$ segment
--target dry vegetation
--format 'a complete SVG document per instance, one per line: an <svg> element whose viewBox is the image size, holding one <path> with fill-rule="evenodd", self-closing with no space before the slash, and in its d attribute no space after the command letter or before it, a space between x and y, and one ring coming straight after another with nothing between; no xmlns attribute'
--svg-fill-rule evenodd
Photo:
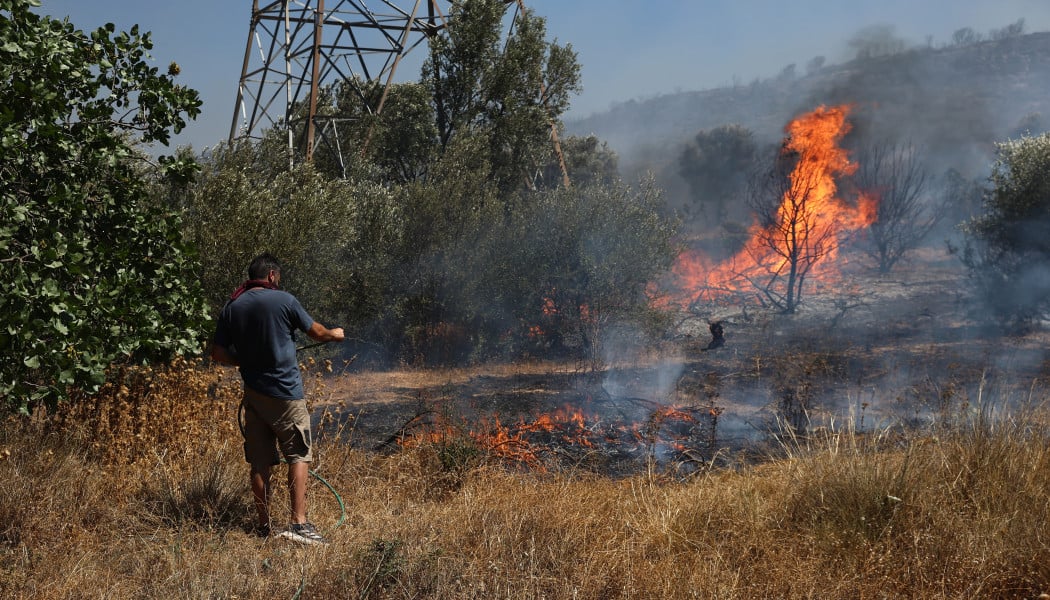
<svg viewBox="0 0 1050 600"><path fill-rule="evenodd" d="M7 421L0 436L0 592L7 598L688 598L1039 597L1050 590L1050 434L1043 411L959 414L923 431L823 429L805 438L783 436L776 460L701 471L684 478L655 468L619 478L573 469L526 470L502 463L464 440L451 439L382 455L347 444L355 419L328 418L311 487L311 517L333 540L327 548L302 548L279 539L260 540L249 533L252 512L235 420L239 383L235 372L184 362L160 372L126 370L96 398L82 401L56 418ZM447 371L310 378L310 397L335 408L343 391L357 382L366 393L400 395L470 379L466 372Z"/></svg>

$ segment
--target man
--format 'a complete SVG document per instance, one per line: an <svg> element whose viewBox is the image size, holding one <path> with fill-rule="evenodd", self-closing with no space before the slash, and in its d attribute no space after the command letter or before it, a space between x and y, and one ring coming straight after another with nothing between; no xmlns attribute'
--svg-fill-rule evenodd
<svg viewBox="0 0 1050 600"><path fill-rule="evenodd" d="M262 254L254 259L248 267L248 280L237 289L220 313L211 354L214 361L239 367L244 385L244 443L245 459L250 465L251 487L258 518L257 533L265 536L270 534L270 468L280 461L275 442L288 465L288 481L291 503L291 526L279 535L304 544L326 544L326 540L307 519L306 494L308 466L312 459L312 444L309 415L304 398L303 384L296 356L295 330L301 330L317 342L344 341L343 328L328 329L312 319L294 296L279 289L281 270L278 260L270 254Z"/></svg>

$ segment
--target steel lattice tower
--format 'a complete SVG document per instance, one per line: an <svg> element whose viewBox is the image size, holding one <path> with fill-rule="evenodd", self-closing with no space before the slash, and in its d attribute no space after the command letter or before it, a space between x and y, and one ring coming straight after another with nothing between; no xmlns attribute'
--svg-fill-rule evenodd
<svg viewBox="0 0 1050 600"><path fill-rule="evenodd" d="M268 128L287 129L290 162L296 148L302 148L308 162L319 145L324 144L341 160L348 148L344 148L335 125L343 116L318 114L318 97L325 87L335 83L382 83L384 91L377 105L363 107L370 113L378 115L402 57L449 25L444 10L453 0L286 0L263 2L253 0L251 20L229 138L231 142L240 138L259 139ZM551 123L551 137L562 168L564 184L569 185L555 125ZM517 4L519 11L524 9L524 0L504 0L505 4ZM294 140L295 131L300 131L300 140Z"/></svg>
<svg viewBox="0 0 1050 600"><path fill-rule="evenodd" d="M283 0L262 3L253 0L251 20L229 140L245 137L258 139L270 127L288 128L289 148L302 147L308 161L321 143L328 144L342 155L335 125L339 115L318 115L318 94L324 87L336 82L379 82L389 85L403 56L445 26L447 22L438 0L410 0L399 2L368 0ZM295 140L291 137L297 128L305 139ZM293 115L296 106L306 110L304 116ZM381 106L369 106L368 111L376 112Z"/></svg>

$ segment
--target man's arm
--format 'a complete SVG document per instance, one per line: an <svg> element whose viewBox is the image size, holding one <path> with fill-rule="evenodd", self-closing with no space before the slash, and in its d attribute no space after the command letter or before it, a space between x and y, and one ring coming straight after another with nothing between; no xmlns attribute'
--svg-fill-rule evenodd
<svg viewBox="0 0 1050 600"><path fill-rule="evenodd" d="M339 327L331 329L326 328L318 322L314 321L309 330L306 332L309 337L319 342L340 342L344 341L344 330Z"/></svg>
<svg viewBox="0 0 1050 600"><path fill-rule="evenodd" d="M235 356L225 347L213 343L211 350L211 358L216 362L227 365L234 366L239 366L239 362Z"/></svg>

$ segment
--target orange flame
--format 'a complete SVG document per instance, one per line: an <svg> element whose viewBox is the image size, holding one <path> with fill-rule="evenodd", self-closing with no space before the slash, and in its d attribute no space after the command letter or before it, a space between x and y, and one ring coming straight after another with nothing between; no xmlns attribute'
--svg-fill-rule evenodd
<svg viewBox="0 0 1050 600"><path fill-rule="evenodd" d="M482 417L460 430L439 418L433 423L398 440L400 446L408 448L426 444L444 444L466 436L475 444L492 456L539 471L545 470L543 457L554 447L564 448L593 449L600 445L616 446L628 439L637 444L652 444L660 440L673 448L689 446L692 429L676 432L673 425L688 425L698 423L698 417L706 414L696 409L674 406L660 406L653 411L645 423L623 423L602 427L598 424L603 420L595 415L587 415L578 408L566 407L537 415L531 422L522 417L514 425L505 425L498 416ZM708 418L718 416L712 412Z"/></svg>
<svg viewBox="0 0 1050 600"><path fill-rule="evenodd" d="M699 251L687 250L678 257L672 269L674 290L661 294L655 285L649 287L657 305L687 305L700 299L709 300L760 288L782 278L791 268L797 274L833 284L839 272L839 245L845 235L871 225L877 218L877 197L861 195L854 207L838 197L836 177L852 175L857 166L838 144L851 127L846 120L850 108L844 105L830 108L822 106L793 120L786 128L787 136L781 151L781 159L794 161L794 168L776 191L781 192L779 208L766 224L755 222L749 229L747 242L735 256L718 264Z"/></svg>

